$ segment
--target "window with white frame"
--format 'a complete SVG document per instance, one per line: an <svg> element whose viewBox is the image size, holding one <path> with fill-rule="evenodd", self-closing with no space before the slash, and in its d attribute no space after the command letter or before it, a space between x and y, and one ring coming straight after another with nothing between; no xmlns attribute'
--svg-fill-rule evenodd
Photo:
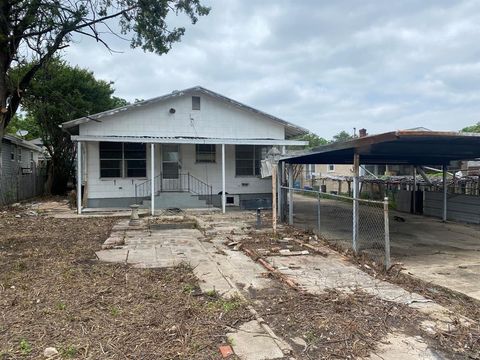
<svg viewBox="0 0 480 360"><path fill-rule="evenodd" d="M327 167L328 172L334 172L335 170L335 165L333 164L328 164L328 169Z"/></svg>
<svg viewBox="0 0 480 360"><path fill-rule="evenodd" d="M100 177L103 178L130 177L146 177L146 145L142 143L130 143L108 142L100 142L99 148L100 166Z"/></svg>
<svg viewBox="0 0 480 360"><path fill-rule="evenodd" d="M196 144L196 162L199 163L215 163L216 159L216 145L212 144Z"/></svg>
<svg viewBox="0 0 480 360"><path fill-rule="evenodd" d="M265 146L247 145L235 145L235 160L236 176L259 176L261 169L261 160L266 158L269 147Z"/></svg>

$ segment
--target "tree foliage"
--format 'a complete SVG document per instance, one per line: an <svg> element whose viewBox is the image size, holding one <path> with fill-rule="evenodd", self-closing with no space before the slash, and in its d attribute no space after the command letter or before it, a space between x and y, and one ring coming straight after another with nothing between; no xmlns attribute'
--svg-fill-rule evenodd
<svg viewBox="0 0 480 360"><path fill-rule="evenodd" d="M344 130L338 133L339 134L334 135L331 142L341 142L353 139L353 136Z"/></svg>
<svg viewBox="0 0 480 360"><path fill-rule="evenodd" d="M67 47L76 35L89 37L109 48L108 40L112 34L130 41L131 47L139 47L146 51L162 54L167 53L173 44L181 39L185 31L183 27L170 27L167 23L170 14L185 14L192 23L197 23L198 17L209 14L209 8L201 5L199 0L81 0L77 1L55 0L0 0L0 140L6 127L13 117L34 76L58 51ZM10 75L11 69L30 63L28 69L19 77L14 78Z"/></svg>
<svg viewBox="0 0 480 360"><path fill-rule="evenodd" d="M328 143L329 142L325 139L313 133L308 133L298 137L298 140L308 141L307 149L312 149Z"/></svg>
<svg viewBox="0 0 480 360"><path fill-rule="evenodd" d="M479 133L480 133L480 122L477 123L477 124L463 128L462 131L462 132Z"/></svg>
<svg viewBox="0 0 480 360"><path fill-rule="evenodd" d="M27 118L34 118L38 126L43 142L51 158L48 183L53 194L63 194L72 172L75 155L75 149L68 134L59 129L59 124L90 114L125 105L126 101L113 96L114 90L111 82L95 79L93 73L87 70L70 66L61 60L54 59L43 68L37 72L31 83L29 91L25 94L22 105L27 114ZM12 76L20 76L34 65L29 64L12 72Z"/></svg>
<svg viewBox="0 0 480 360"><path fill-rule="evenodd" d="M11 134L16 135L19 130L25 130L29 133L23 137L26 140L30 140L35 139L41 137L40 128L35 118L29 115L21 114L16 114L11 121L6 129L7 133Z"/></svg>

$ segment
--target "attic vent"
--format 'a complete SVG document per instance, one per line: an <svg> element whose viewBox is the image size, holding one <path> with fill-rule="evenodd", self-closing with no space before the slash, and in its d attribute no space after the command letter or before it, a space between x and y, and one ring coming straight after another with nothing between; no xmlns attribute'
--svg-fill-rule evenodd
<svg viewBox="0 0 480 360"><path fill-rule="evenodd" d="M200 110L200 97L198 96L192 96L192 110Z"/></svg>

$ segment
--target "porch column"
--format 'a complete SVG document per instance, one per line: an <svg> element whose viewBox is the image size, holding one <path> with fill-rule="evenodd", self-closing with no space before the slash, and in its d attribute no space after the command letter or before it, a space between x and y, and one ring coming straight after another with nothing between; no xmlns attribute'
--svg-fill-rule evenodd
<svg viewBox="0 0 480 360"><path fill-rule="evenodd" d="M292 190L294 185L293 178L293 166L289 162L288 167L288 188L289 186L288 194L289 200L288 198L289 207L289 211L288 216L289 214L289 219L288 221L289 225L293 225L293 190Z"/></svg>
<svg viewBox="0 0 480 360"><path fill-rule="evenodd" d="M359 225L359 176L360 158L359 154L355 153L353 161L354 168L353 187L353 215L352 247L355 254L358 253L359 247L358 241Z"/></svg>
<svg viewBox="0 0 480 360"><path fill-rule="evenodd" d="M446 222L447 220L447 196L448 192L447 181L447 165L444 164L442 169L443 171L442 177L443 183L443 209L442 218L443 222Z"/></svg>
<svg viewBox="0 0 480 360"><path fill-rule="evenodd" d="M221 198L222 206L222 213L225 213L226 211L226 194L225 175L225 144L222 144L222 194Z"/></svg>
<svg viewBox="0 0 480 360"><path fill-rule="evenodd" d="M82 152L81 154L82 148L82 144L79 140L77 143L77 213L80 214L82 213L82 196L81 192L82 186Z"/></svg>
<svg viewBox="0 0 480 360"><path fill-rule="evenodd" d="M150 178L151 176L151 215L154 216L155 210L155 185L154 183L155 179L154 156L155 144L151 142L150 146L151 152L151 163L150 167L151 173Z"/></svg>

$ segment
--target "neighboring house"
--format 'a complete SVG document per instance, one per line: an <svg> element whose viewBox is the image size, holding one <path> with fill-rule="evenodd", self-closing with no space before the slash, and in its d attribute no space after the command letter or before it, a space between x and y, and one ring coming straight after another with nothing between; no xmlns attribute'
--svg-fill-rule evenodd
<svg viewBox="0 0 480 360"><path fill-rule="evenodd" d="M72 140L78 142L81 149L80 171L84 206L96 208L105 207L125 207L134 203L142 203L145 207L151 206L152 190L155 208L216 206L227 205L250 207L259 203L269 203L271 199L271 178L262 179L260 175L261 161L272 146L306 145L304 141L290 140L309 131L278 118L201 87L194 87L130 105L64 123L61 127L72 135ZM225 192L224 205L221 201L223 188Z"/></svg>
<svg viewBox="0 0 480 360"><path fill-rule="evenodd" d="M42 155L42 149L22 139L6 133L2 140L2 145L0 148L0 205L4 205L13 203L43 194L44 184L44 177L42 172L38 170L39 164L39 159Z"/></svg>
<svg viewBox="0 0 480 360"><path fill-rule="evenodd" d="M0 149L0 176L4 177L31 173L33 169L37 167L39 159L43 153L41 148L33 144L18 137L9 134L5 134L2 140L2 145Z"/></svg>

